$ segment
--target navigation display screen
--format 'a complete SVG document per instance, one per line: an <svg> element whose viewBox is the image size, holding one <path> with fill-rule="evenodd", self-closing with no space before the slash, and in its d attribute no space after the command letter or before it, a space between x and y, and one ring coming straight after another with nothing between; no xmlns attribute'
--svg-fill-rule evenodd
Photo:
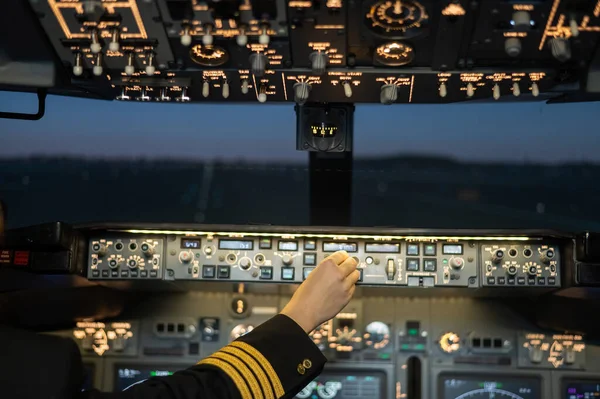
<svg viewBox="0 0 600 399"><path fill-rule="evenodd" d="M560 398L567 399L594 399L600 397L600 381L567 381L564 385L563 389L564 393Z"/></svg>
<svg viewBox="0 0 600 399"><path fill-rule="evenodd" d="M388 396L385 392L385 373L378 371L364 371L346 372L325 371L309 384L294 397L298 399L313 399L317 398L342 399L358 399L362 398L375 399L384 399Z"/></svg>
<svg viewBox="0 0 600 399"><path fill-rule="evenodd" d="M159 377L171 375L175 372L186 368L187 366L176 367L178 366L159 367L139 365L140 366L120 366L116 367L114 389L117 392L123 391L152 377Z"/></svg>
<svg viewBox="0 0 600 399"><path fill-rule="evenodd" d="M541 394L540 381L535 378L526 378L506 376L466 376L446 375L440 377L440 389L441 395L439 399L488 398L505 399L542 399Z"/></svg>
<svg viewBox="0 0 600 399"><path fill-rule="evenodd" d="M252 250L253 248L253 241L251 240L219 240L219 249L240 250Z"/></svg>

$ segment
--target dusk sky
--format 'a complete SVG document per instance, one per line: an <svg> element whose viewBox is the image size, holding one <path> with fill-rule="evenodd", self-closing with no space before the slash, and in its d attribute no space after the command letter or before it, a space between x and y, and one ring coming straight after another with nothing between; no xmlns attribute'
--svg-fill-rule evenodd
<svg viewBox="0 0 600 399"><path fill-rule="evenodd" d="M36 122L26 121L0 120L0 157L16 157L38 155L69 155L89 157L181 158L202 160L214 158L229 159L306 161L306 154L295 150L295 114L291 103L283 105L270 104L232 105L125 103L50 96L47 101L46 117ZM467 161L496 160L521 162L600 161L600 132L599 124L600 103L584 103L561 105L546 105L542 103L510 103L470 104L465 103L448 105L358 105L355 116L355 156L371 156L395 154L430 154L448 156ZM34 111L37 105L35 95L0 92L0 111Z"/></svg>

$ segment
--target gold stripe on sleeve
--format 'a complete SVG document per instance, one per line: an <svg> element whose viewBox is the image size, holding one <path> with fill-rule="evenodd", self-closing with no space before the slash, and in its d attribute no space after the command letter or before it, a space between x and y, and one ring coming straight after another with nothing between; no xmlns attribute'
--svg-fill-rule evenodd
<svg viewBox="0 0 600 399"><path fill-rule="evenodd" d="M232 365L243 377L247 382L250 387L254 399L264 399L264 396L256 377L252 371L248 368L246 364L236 357L230 354L219 351L210 356L210 358L215 358L220 359Z"/></svg>
<svg viewBox="0 0 600 399"><path fill-rule="evenodd" d="M226 346L219 351L227 353L235 356L240 359L249 366L250 369L254 371L254 372L258 378L260 384L263 388L264 395L266 399L275 399L273 394L273 390L268 378L263 369L249 354L242 350L236 347Z"/></svg>
<svg viewBox="0 0 600 399"><path fill-rule="evenodd" d="M225 362L218 359L211 358L207 358L197 363L200 365L205 364L214 366L220 369L228 375L232 379L240 393L242 399L252 399L250 392L246 383L240 374L229 364Z"/></svg>
<svg viewBox="0 0 600 399"><path fill-rule="evenodd" d="M275 392L276 397L279 398L285 395L285 391L277 374L268 360L256 349L252 346L244 342L240 341L235 341L230 344L231 346L239 348L250 354L263 368L266 372L271 382L271 386L272 386Z"/></svg>

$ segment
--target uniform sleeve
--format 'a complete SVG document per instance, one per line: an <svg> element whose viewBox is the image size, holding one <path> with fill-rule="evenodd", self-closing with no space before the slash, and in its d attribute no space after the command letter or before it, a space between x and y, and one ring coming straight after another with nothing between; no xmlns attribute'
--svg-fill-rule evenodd
<svg viewBox="0 0 600 399"><path fill-rule="evenodd" d="M168 377L157 377L132 387L125 392L109 394L96 392L85 393L84 397L88 399L139 398L154 399L266 399L293 398L299 391L320 374L327 360L304 331L296 322L284 315L277 315L258 327L250 333L236 340L194 366Z"/></svg>

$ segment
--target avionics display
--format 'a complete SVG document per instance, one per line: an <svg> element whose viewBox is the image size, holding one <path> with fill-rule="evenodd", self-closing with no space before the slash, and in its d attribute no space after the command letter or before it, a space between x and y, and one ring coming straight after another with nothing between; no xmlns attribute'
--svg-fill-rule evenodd
<svg viewBox="0 0 600 399"><path fill-rule="evenodd" d="M462 244L444 244L442 247L442 252L443 254L456 255L462 255L463 253L463 248Z"/></svg>
<svg viewBox="0 0 600 399"><path fill-rule="evenodd" d="M365 243L365 252L370 253L400 253L400 243L379 243L373 242L375 243Z"/></svg>
<svg viewBox="0 0 600 399"><path fill-rule="evenodd" d="M115 370L115 374L114 391L119 392L125 390L133 385L140 383L152 377L159 377L171 375L175 372L186 368L188 366L183 366L179 367L175 366L161 367L146 366L142 365L136 366L133 365L129 366L126 365L122 366L118 366Z"/></svg>
<svg viewBox="0 0 600 399"><path fill-rule="evenodd" d="M349 252L357 252L357 243L351 242L323 242L323 251L326 252L344 251Z"/></svg>
<svg viewBox="0 0 600 399"><path fill-rule="evenodd" d="M201 240L199 239L182 238L181 241L181 248L186 248L197 249L201 247Z"/></svg>
<svg viewBox="0 0 600 399"><path fill-rule="evenodd" d="M600 381L566 381L563 386L563 394L560 398L567 399L582 399L595 398L600 397Z"/></svg>
<svg viewBox="0 0 600 399"><path fill-rule="evenodd" d="M386 397L385 390L385 373L378 371L347 371L343 372L329 371L325 371L297 394L295 398L302 399L312 398L343 399L354 399L358 398L383 399Z"/></svg>
<svg viewBox="0 0 600 399"><path fill-rule="evenodd" d="M252 250L253 248L253 241L251 240L219 240L219 249L240 250Z"/></svg>
<svg viewBox="0 0 600 399"><path fill-rule="evenodd" d="M445 375L440 377L440 395L439 399L467 399L488 398L493 397L497 399L542 399L541 393L540 382L537 378L526 378L506 376L501 377L493 375L487 376L473 376Z"/></svg>

